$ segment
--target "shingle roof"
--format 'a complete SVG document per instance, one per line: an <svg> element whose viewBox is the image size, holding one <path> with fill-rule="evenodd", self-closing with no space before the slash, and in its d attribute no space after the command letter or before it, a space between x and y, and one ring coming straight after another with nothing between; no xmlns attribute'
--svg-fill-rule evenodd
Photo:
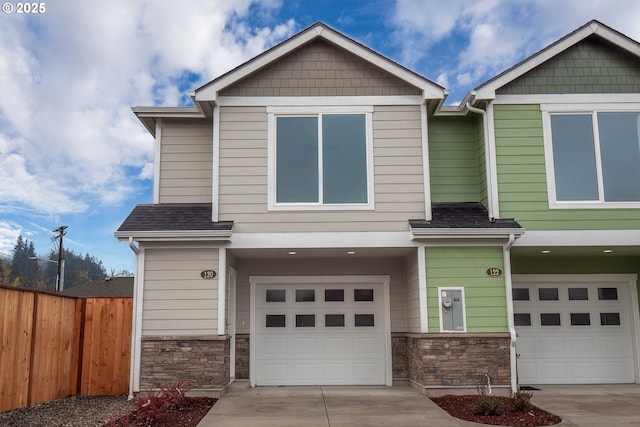
<svg viewBox="0 0 640 427"><path fill-rule="evenodd" d="M166 231L217 231L232 230L233 225L233 221L226 221L214 222L211 220L212 216L212 207L211 203L185 203L183 204L145 204L137 205L118 229L116 233L125 232Z"/></svg>
<svg viewBox="0 0 640 427"><path fill-rule="evenodd" d="M108 277L93 282L65 289L60 293L63 295L77 297L111 297L115 298L120 297L133 297L134 277Z"/></svg>
<svg viewBox="0 0 640 427"><path fill-rule="evenodd" d="M432 203L432 221L413 219L409 221L411 228L416 229L444 229L448 228L461 229L521 229L522 227L513 219L500 219L490 220L486 209L481 203L471 202L466 203Z"/></svg>

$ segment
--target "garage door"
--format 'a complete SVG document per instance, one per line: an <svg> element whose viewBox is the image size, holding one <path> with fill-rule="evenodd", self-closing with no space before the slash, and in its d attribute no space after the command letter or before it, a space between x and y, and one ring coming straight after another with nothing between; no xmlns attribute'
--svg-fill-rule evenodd
<svg viewBox="0 0 640 427"><path fill-rule="evenodd" d="M385 303L385 291L383 283L315 283L270 283L256 286L254 291L255 299L255 384L261 385L385 385L387 355Z"/></svg>
<svg viewBox="0 0 640 427"><path fill-rule="evenodd" d="M535 282L518 280L514 279L513 287L514 319L517 333L518 375L520 384L580 384L603 383L634 383L632 324L630 305L631 289L627 282L595 282L571 280L568 284L566 280Z"/></svg>

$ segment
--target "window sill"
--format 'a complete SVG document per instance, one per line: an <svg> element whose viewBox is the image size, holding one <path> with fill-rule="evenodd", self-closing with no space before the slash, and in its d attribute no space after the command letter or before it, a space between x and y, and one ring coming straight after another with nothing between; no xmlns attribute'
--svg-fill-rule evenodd
<svg viewBox="0 0 640 427"><path fill-rule="evenodd" d="M355 211L374 210L375 208L374 203L364 204L326 204L322 205L318 204L302 204L296 203L294 204L270 204L268 207L268 211Z"/></svg>
<svg viewBox="0 0 640 427"><path fill-rule="evenodd" d="M549 209L640 209L640 202L555 202L551 201L549 204Z"/></svg>

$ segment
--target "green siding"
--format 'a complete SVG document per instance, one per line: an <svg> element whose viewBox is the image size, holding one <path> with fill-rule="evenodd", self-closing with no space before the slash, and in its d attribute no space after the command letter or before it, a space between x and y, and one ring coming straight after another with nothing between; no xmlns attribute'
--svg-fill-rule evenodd
<svg viewBox="0 0 640 427"><path fill-rule="evenodd" d="M489 277L486 272L487 268L495 267L504 268L502 247L427 247L426 252L426 268L429 332L440 332L439 325L438 287L464 287L467 331L471 333L492 332L504 332L508 331L504 276L496 277Z"/></svg>
<svg viewBox="0 0 640 427"><path fill-rule="evenodd" d="M479 182L480 168L478 159L477 144L478 121L467 117L431 117L429 123L429 147L432 202L465 202L480 201L481 195Z"/></svg>
<svg viewBox="0 0 640 427"><path fill-rule="evenodd" d="M640 209L549 209L543 136L542 131L542 116L539 105L495 105L494 110L495 126L496 157L498 168L498 183L500 216L504 218L513 217L524 227L531 230L549 230L640 229Z"/></svg>
<svg viewBox="0 0 640 427"><path fill-rule="evenodd" d="M588 93L640 93L640 61L635 57L610 46L596 36L592 36L551 59L498 90L497 94L547 94Z"/></svg>

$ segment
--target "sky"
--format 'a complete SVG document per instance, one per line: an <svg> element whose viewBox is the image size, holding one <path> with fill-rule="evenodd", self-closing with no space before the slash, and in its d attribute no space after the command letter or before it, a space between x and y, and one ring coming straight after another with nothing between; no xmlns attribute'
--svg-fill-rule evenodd
<svg viewBox="0 0 640 427"><path fill-rule="evenodd" d="M314 23L320 21L450 90L448 105L458 102L473 88L591 20L596 19L634 39L640 41L640 3L636 0L386 0L375 1L303 0L111 0L103 2L72 0L43 1L42 13L17 14L17 2L5 2L0 17L0 255L10 256L19 234L34 243L38 255L45 256L54 248L51 230L67 224L66 248L81 254L89 253L102 261L108 272L133 269L134 257L127 243L119 243L112 235L136 204L152 202L153 139L130 110L132 106L191 106L186 93L219 76Z"/></svg>

